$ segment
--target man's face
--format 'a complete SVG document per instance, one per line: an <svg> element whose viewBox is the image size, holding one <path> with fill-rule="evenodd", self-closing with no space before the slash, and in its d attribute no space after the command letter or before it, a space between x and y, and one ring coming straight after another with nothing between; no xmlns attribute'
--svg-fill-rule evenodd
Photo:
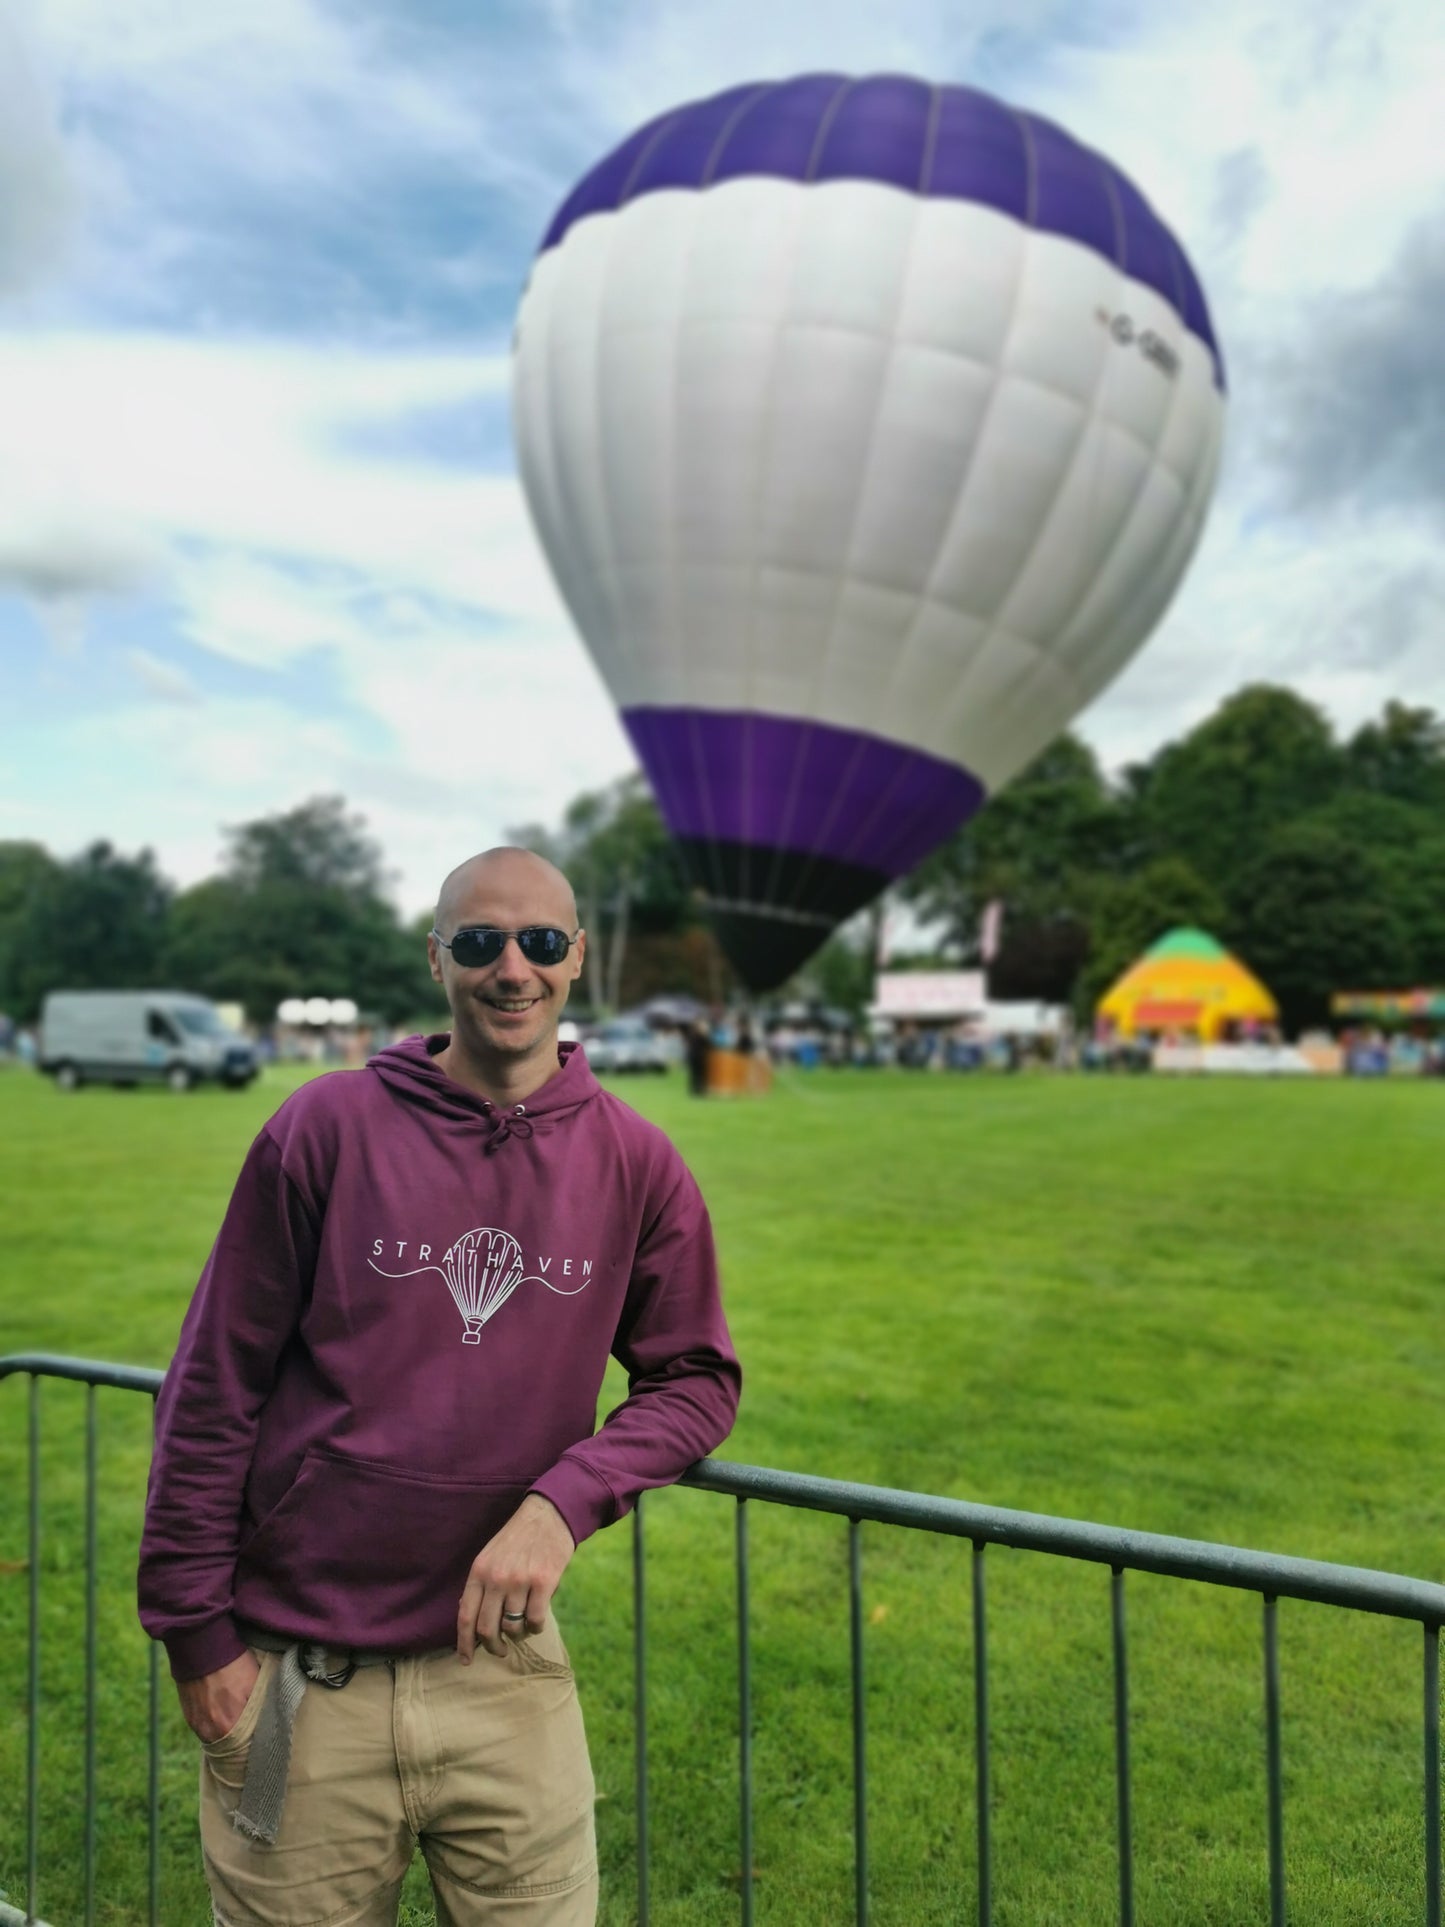
<svg viewBox="0 0 1445 1927"><path fill-rule="evenodd" d="M562 963L548 968L527 961L513 936L493 964L471 969L457 965L449 949L428 938L432 975L443 985L453 1017L455 1037L473 1058L518 1060L554 1052L558 1024L572 983L581 975L586 936L580 933ZM474 870L448 907L446 921L438 924L441 936L450 939L459 928L484 926L515 932L536 925L558 927L570 936L576 927L575 911L564 882L547 867L523 854L498 853Z"/></svg>

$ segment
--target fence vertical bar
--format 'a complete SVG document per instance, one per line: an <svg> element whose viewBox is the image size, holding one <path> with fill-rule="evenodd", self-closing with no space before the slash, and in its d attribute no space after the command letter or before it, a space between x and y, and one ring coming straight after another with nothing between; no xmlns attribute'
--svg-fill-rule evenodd
<svg viewBox="0 0 1445 1927"><path fill-rule="evenodd" d="M40 1414L40 1383L38 1375L31 1373L28 1418L28 1637L28 1723L26 1768L27 1796L26 1878L27 1888L27 1921L36 1917L38 1876L39 1702L40 1601L39 1580L40 1535L39 1530L40 1482L39 1472Z"/></svg>
<svg viewBox="0 0 1445 1927"><path fill-rule="evenodd" d="M739 1689L739 1761L740 1783L741 1911L743 1927L752 1927L754 1914L753 1855L752 1710L750 1630L750 1589L747 1499L739 1497L736 1507L736 1547Z"/></svg>
<svg viewBox="0 0 1445 1927"><path fill-rule="evenodd" d="M1279 1663L1278 1654L1277 1597L1267 1593L1264 1597L1264 1652L1270 1889L1271 1897L1271 1927L1286 1927L1286 1894L1284 1862Z"/></svg>
<svg viewBox="0 0 1445 1927"><path fill-rule="evenodd" d="M972 1601L974 1656L978 1911L979 1927L992 1927L990 1750L985 1565L986 1541L974 1541L972 1555Z"/></svg>
<svg viewBox="0 0 1445 1927"><path fill-rule="evenodd" d="M1426 1623L1424 1628L1424 1808L1426 1911L1427 1927L1441 1927L1441 1829L1439 1625Z"/></svg>
<svg viewBox="0 0 1445 1927"><path fill-rule="evenodd" d="M648 1927L650 1912L650 1864L646 1685L646 1620L643 1497L639 1494L634 1507L633 1547L635 1783L637 1839L637 1927Z"/></svg>
<svg viewBox="0 0 1445 1927"><path fill-rule="evenodd" d="M849 1520L850 1619L852 1673L855 1866L855 1916L859 1927L867 1927L869 1915L868 1883L866 1721L861 1564L861 1525L857 1518Z"/></svg>
<svg viewBox="0 0 1445 1927"><path fill-rule="evenodd" d="M149 1670L148 1687L149 1709L147 1849L148 1927L159 1927L159 1819L160 1785L159 1707L160 1701L159 1646L152 1640L149 1650Z"/></svg>
<svg viewBox="0 0 1445 1927"><path fill-rule="evenodd" d="M84 1655L85 1688L83 1877L84 1877L84 1927L93 1927L95 1898L96 1685L96 1580L97 1546L96 1503L97 1453L96 1387L92 1384L86 1386L85 1477L85 1610Z"/></svg>
<svg viewBox="0 0 1445 1927"><path fill-rule="evenodd" d="M1119 1880L1120 1927L1133 1927L1134 1909L1132 1843L1131 1743L1130 1739L1124 1567L1114 1566L1111 1575L1111 1606L1114 1682L1114 1702Z"/></svg>

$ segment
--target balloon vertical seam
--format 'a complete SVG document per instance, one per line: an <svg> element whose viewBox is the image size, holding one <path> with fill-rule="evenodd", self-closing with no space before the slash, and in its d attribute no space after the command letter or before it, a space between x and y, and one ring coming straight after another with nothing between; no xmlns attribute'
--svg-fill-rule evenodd
<svg viewBox="0 0 1445 1927"><path fill-rule="evenodd" d="M942 116L944 95L942 87L935 83L930 86L930 106L920 165L918 192L920 197L926 197L929 193Z"/></svg>
<svg viewBox="0 0 1445 1927"><path fill-rule="evenodd" d="M721 165L728 144L739 126L758 103L775 89L768 83L762 83L728 118L721 130L702 170L698 191L705 191L714 184L717 168Z"/></svg>
<svg viewBox="0 0 1445 1927"><path fill-rule="evenodd" d="M667 518L671 552L668 585L668 602L671 631L675 638L681 634L682 616L680 587L681 561L677 522L678 484L678 423L680 414L681 320L697 247L698 223L691 224L687 240L687 254L679 284L679 304L674 340L672 376L673 405L669 412L669 433L668 442L670 511ZM697 730L689 728L687 738L697 785L710 826L711 811ZM716 839L710 835L705 844L714 890L720 890L723 882L716 849ZM735 125L768 90L761 86L730 116L729 129ZM684 651L686 683L692 685L694 677L691 653ZM684 691L689 703L695 704L695 690L689 685ZM728 133L719 136L718 157Z"/></svg>
<svg viewBox="0 0 1445 1927"><path fill-rule="evenodd" d="M649 140L642 144L618 193L615 208L619 212L628 202L644 167L661 143L677 124L683 110L681 109L661 118Z"/></svg>
<svg viewBox="0 0 1445 1927"><path fill-rule="evenodd" d="M823 154L828 136L847 97L855 84L850 78L844 77L832 97L822 111L803 177L803 186L808 187L816 185Z"/></svg>
<svg viewBox="0 0 1445 1927"><path fill-rule="evenodd" d="M747 651L743 694L748 714L756 705L758 590L763 561L762 529L766 491L767 459L771 452L774 436L772 412L765 404L761 411L763 464L754 498L752 577L753 594L748 614ZM767 396L776 393L782 344L786 333L787 293L796 277L805 223L803 212L806 202L797 207L792 234L792 253L782 305L773 334L772 349L767 378ZM749 840L744 835L741 882L745 890L751 883L751 860ZM765 891L770 898L776 884L778 859L776 853ZM744 827L752 829L751 796L745 792ZM751 748L751 725L745 725L747 744ZM801 764L795 767L795 786L801 772Z"/></svg>
<svg viewBox="0 0 1445 1927"><path fill-rule="evenodd" d="M1158 458L1173 422L1175 410L1182 405L1186 385L1181 382L1175 385L1168 408L1163 412L1148 466L1143 470L1133 498L1114 538L1099 561L1081 595L1075 615L1058 640L1060 649L1069 648L1081 632L1084 618L1102 577L1127 535L1152 475L1165 466ZM1127 634L1129 627L1123 619L1127 611L1138 603L1144 590L1154 581L1155 571L1151 569L1147 584L1139 585L1108 627L1115 634ZM1098 688L1088 688L1089 679L1080 677L1079 685L1085 693L1085 700L1091 700ZM1160 566L1169 554L1169 544L1159 559ZM1187 510L1190 490L1183 490Z"/></svg>
<svg viewBox="0 0 1445 1927"><path fill-rule="evenodd" d="M909 626L898 646L897 659L900 663L916 642L922 611L933 601L951 607L936 589L940 566L961 523L976 470L979 449L983 444L1001 386L1001 369L997 361L989 372L989 389L966 460L951 513L940 536ZM1008 316L1002 336L1005 343L1013 331L1026 274L1026 266L1034 235L1033 229L1022 229ZM960 694L988 644L987 635L964 671Z"/></svg>
<svg viewBox="0 0 1445 1927"><path fill-rule="evenodd" d="M828 682L863 506L867 496L869 467L879 435L896 345L890 334L879 335L885 352L874 398L872 418L860 465L859 480L828 622L827 637L810 693L809 712L816 710L820 694ZM856 775L864 753L866 739L860 738L843 782L839 786L817 838L820 843L827 837ZM915 196L911 198L909 237L901 252L905 264L910 261L917 241L921 201ZM892 321L894 334L907 287L907 266L895 285ZM799 898L806 904L805 889L816 867L816 851L811 853L796 885ZM889 691L896 685L902 651L895 653L889 667ZM884 804L880 797L866 819L871 826ZM858 845L858 830L849 846L849 858ZM896 774L892 784L885 787L885 797L898 779Z"/></svg>
<svg viewBox="0 0 1445 1927"><path fill-rule="evenodd" d="M1069 482L1073 476L1081 454L1089 444L1091 426L1102 421L1099 412L1100 402L1113 368L1113 364L1106 335L1088 401L1083 406L1079 434L1060 475L1056 478L1048 505L1036 529L1034 537L1020 563L1008 590L1001 599L984 644L985 649L995 629L1008 630L1008 612L1033 561L1050 530ZM1061 670L1064 666L1040 644L1041 654ZM1157 445L1151 453L1151 469L1157 462ZM1115 266L1116 291L1122 275ZM1169 409L1161 414L1161 421L1167 421ZM1077 404L1078 398L1070 395L1069 400ZM1146 480L1150 469L1143 471Z"/></svg>

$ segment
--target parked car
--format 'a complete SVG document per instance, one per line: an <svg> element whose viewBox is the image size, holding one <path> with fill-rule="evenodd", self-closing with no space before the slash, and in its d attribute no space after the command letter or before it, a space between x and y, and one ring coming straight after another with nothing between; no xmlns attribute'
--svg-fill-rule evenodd
<svg viewBox="0 0 1445 1927"><path fill-rule="evenodd" d="M91 991L51 992L44 1001L38 1067L54 1077L59 1088L72 1091L87 1081L129 1086L145 1081L166 1083L173 1090L184 1091L200 1081L215 1080L232 1089L244 1088L260 1071L252 1044L226 1025L213 1003L201 997L174 991Z"/></svg>
<svg viewBox="0 0 1445 1927"><path fill-rule="evenodd" d="M596 1072L666 1072L673 1053L665 1041L640 1019L618 1018L603 1024L583 1037L583 1045L591 1068Z"/></svg>

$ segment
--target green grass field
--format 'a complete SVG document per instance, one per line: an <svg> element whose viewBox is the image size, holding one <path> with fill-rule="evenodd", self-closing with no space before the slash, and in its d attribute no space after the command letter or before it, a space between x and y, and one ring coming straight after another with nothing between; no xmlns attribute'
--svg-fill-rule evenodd
<svg viewBox="0 0 1445 1927"><path fill-rule="evenodd" d="M621 1089L673 1133L710 1197L747 1389L727 1458L1445 1578L1442 1187L1445 1087L817 1073L786 1078L764 1103L690 1103L678 1078ZM70 1098L19 1072L0 1075L0 1351L41 1348L162 1366L246 1143L291 1084L279 1071L245 1094L84 1091ZM1230 1927L1268 1918L1258 1599L1142 1577L1130 1582L1138 1919ZM1018 1927L1115 1921L1108 1572L1095 1566L990 1552L997 1920ZM1290 1918L1313 1927L1421 1920L1419 1628L1287 1602L1281 1609ZM874 1920L903 1927L973 1918L973 1750L968 1546L886 1528L864 1529ZM846 1527L817 1515L752 1508L759 1921L813 1926L852 1918ZM649 1502L654 1920L662 1924L737 1919L736 1753L731 1501L676 1491ZM103 1472L100 1735L101 1922L144 1920L145 1645L133 1618L133 1566L146 1452L145 1400L100 1394ZM42 1913L57 1927L79 1920L82 1577L79 1506L83 1392L58 1385L45 1391ZM599 1785L605 1922L633 1918L629 1526L585 1545L559 1602L587 1708ZM0 1385L0 1885L22 1891L25 1625L24 1384ZM162 1923L195 1927L208 1918L190 1819L196 1755L165 1687ZM420 1879L406 1920L431 1920Z"/></svg>

